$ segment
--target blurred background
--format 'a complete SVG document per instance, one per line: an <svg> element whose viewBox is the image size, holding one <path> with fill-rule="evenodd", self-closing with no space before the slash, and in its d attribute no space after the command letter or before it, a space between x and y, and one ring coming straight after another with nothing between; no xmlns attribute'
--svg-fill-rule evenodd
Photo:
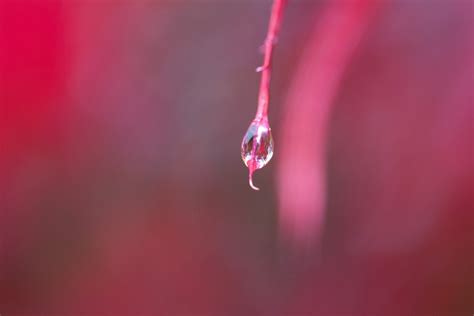
<svg viewBox="0 0 474 316"><path fill-rule="evenodd" d="M72 0L68 1L0 0L0 315L158 315L169 316L404 315L472 315L473 309L472 127L473 111L473 2L469 0L332 0L289 0L274 58L269 116L275 140L275 154L268 166L254 174L259 193L248 188L246 169L240 158L240 141L255 113L259 75L254 71L264 58L258 50L266 36L271 0Z"/></svg>

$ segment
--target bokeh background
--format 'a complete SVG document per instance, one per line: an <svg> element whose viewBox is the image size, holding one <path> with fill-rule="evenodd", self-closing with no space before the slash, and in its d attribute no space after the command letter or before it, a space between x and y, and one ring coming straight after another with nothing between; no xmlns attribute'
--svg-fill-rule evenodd
<svg viewBox="0 0 474 316"><path fill-rule="evenodd" d="M472 129L473 109L473 2L469 0L333 0L289 0L274 58L270 120L275 140L275 155L269 165L254 175L261 192L252 191L247 185L247 171L240 158L240 141L255 112L259 76L254 70L263 60L258 48L264 41L271 4L270 0L63 0L0 0L0 315L159 315L168 316L405 315L469 315L473 313Z"/></svg>

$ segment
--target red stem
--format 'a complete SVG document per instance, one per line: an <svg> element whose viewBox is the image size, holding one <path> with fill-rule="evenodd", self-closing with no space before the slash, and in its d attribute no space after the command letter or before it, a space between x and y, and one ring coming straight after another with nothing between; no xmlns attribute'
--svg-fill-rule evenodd
<svg viewBox="0 0 474 316"><path fill-rule="evenodd" d="M269 94L271 75L271 65L273 49L274 46L278 37L284 9L286 4L287 0L274 0L267 34L264 44L264 62L262 66L257 68L257 72L262 72L261 81L259 91L257 112L256 115L255 120L261 120L267 118L269 99Z"/></svg>

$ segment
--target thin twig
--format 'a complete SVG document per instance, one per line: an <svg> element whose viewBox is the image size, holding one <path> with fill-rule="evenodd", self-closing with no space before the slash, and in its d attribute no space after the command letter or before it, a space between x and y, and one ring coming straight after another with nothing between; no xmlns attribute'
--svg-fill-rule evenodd
<svg viewBox="0 0 474 316"><path fill-rule="evenodd" d="M287 0L274 0L267 34L264 44L264 62L262 66L257 68L257 72L262 72L262 76L259 91L257 112L244 137L242 142L241 149L242 158L249 170L249 184L252 189L259 190L253 183L252 176L255 170L263 167L271 158L273 154L273 142L267 114L268 113L269 95L271 71L271 65L273 49L277 39L284 9ZM249 152L249 146L251 146L251 150Z"/></svg>
<svg viewBox="0 0 474 316"><path fill-rule="evenodd" d="M256 115L255 120L267 119L269 99L269 95L271 72L271 67L273 48L277 40L284 10L287 0L274 0L267 34L264 44L264 61L263 65L257 68L257 72L262 72L261 81L259 91L257 112Z"/></svg>

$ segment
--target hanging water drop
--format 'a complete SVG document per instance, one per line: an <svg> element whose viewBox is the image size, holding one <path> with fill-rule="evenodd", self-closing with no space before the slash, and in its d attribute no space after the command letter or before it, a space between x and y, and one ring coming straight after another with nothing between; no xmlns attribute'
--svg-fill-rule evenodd
<svg viewBox="0 0 474 316"><path fill-rule="evenodd" d="M265 118L260 120L254 120L250 125L242 141L241 148L241 153L242 159L249 170L249 185L255 190L260 190L253 183L252 177L255 170L259 169L266 165L269 162L273 155L273 140L268 122Z"/></svg>

